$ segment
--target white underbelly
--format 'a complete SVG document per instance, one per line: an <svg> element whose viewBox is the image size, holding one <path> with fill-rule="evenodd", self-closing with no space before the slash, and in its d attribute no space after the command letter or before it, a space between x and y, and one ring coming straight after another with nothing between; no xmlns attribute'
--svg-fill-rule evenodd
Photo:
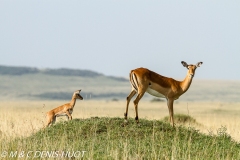
<svg viewBox="0 0 240 160"><path fill-rule="evenodd" d="M56 114L56 117L65 116L69 116L64 112L60 112ZM68 111L70 115L72 114L73 110L74 109L69 109Z"/></svg>
<svg viewBox="0 0 240 160"><path fill-rule="evenodd" d="M164 98L166 97L162 94L158 92L157 91L150 88L148 88L146 92L147 92L152 95L158 97Z"/></svg>
<svg viewBox="0 0 240 160"><path fill-rule="evenodd" d="M67 115L66 113L62 113L60 114L56 114L56 117L64 116L68 116Z"/></svg>

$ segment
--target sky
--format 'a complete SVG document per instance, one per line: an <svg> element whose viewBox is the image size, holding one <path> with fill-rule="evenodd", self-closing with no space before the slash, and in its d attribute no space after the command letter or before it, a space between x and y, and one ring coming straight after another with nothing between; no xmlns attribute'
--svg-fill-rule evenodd
<svg viewBox="0 0 240 160"><path fill-rule="evenodd" d="M88 1L78 0L63 1L55 0L0 0L0 65L15 66L24 66L42 68L61 68L86 69L113 76L128 77L130 70L140 67L144 67L154 71L162 75L178 79L183 79L186 75L187 69L182 66L181 61L185 61L189 64L195 64L202 61L203 65L199 68L197 68L195 77L198 79L207 79L240 80L240 1L235 0L199 0L195 1L183 0L149 0L145 1L139 0L86 0Z"/></svg>

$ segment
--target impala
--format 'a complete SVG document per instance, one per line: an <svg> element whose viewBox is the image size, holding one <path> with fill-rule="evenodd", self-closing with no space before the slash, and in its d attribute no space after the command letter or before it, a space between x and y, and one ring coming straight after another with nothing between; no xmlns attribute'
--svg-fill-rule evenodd
<svg viewBox="0 0 240 160"><path fill-rule="evenodd" d="M78 90L74 92L71 100L70 103L67 103L51 110L48 112L47 113L47 122L45 127L49 126L50 124L54 124L56 120L56 117L63 116L67 116L68 120L70 119L71 121L72 117L71 114L72 114L74 106L75 106L76 100L77 99L83 100L83 98L80 94L80 91L82 90Z"/></svg>
<svg viewBox="0 0 240 160"><path fill-rule="evenodd" d="M184 80L182 81L178 81L172 78L165 77L145 68L138 68L130 72L130 81L132 88L131 92L130 93L127 98L126 112L124 114L125 119L125 123L127 123L128 107L131 99L137 92L136 100L135 98L134 103L136 115L135 119L137 123L139 122L138 113L138 104L140 100L143 96L145 92L147 92L152 95L157 97L166 98L167 100L167 104L169 112L169 120L173 127L174 125L174 120L173 115L174 113L173 108L174 100L178 99L178 98L188 90L190 86L195 73L196 68L201 66L204 62L199 62L195 65L190 64L189 66L186 62L182 61L182 65L188 69L187 74Z"/></svg>

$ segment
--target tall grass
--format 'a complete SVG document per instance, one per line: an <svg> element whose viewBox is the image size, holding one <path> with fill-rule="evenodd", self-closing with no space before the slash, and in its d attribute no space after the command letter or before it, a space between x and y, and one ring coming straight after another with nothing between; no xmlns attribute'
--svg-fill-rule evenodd
<svg viewBox="0 0 240 160"><path fill-rule="evenodd" d="M80 151L82 155L76 158L91 159L185 159L240 159L240 144L232 140L230 136L226 132L226 128L223 127L219 129L217 135L209 135L200 133L197 129L180 126L174 128L169 125L171 124L158 120L151 120L141 119L140 126L136 124L134 119L129 118L129 124L122 128L123 118L111 118L105 117L101 118L95 117L96 118L80 119L76 119L66 122L60 122L48 128L43 129L28 137L20 137L7 142L2 140L0 151L5 151L9 153L12 151L25 152L29 151L38 152L46 151L63 152L75 152ZM66 158L75 158L65 154ZM43 158L49 158L45 154Z"/></svg>

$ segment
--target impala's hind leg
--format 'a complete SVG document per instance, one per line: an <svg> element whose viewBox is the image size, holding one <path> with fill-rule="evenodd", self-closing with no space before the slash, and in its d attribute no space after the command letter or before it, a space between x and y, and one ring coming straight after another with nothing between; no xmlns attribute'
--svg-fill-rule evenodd
<svg viewBox="0 0 240 160"><path fill-rule="evenodd" d="M52 125L55 124L56 120L56 116L54 116L52 121Z"/></svg>
<svg viewBox="0 0 240 160"><path fill-rule="evenodd" d="M134 101L135 111L136 115L135 119L137 123L139 123L138 110L138 104L141 98L143 97L144 93L144 92L140 93L139 93Z"/></svg>
<svg viewBox="0 0 240 160"><path fill-rule="evenodd" d="M132 98L136 93L135 89L134 91L133 89L130 94L128 96L126 100L127 100L126 111L124 114L125 122L126 124L127 122L128 110L129 104Z"/></svg>
<svg viewBox="0 0 240 160"><path fill-rule="evenodd" d="M47 122L44 128L48 127L49 125L53 123L54 117L55 116L51 115L47 114Z"/></svg>
<svg viewBox="0 0 240 160"><path fill-rule="evenodd" d="M136 115L135 119L137 123L139 123L138 110L138 104L141 99L145 93L147 89L147 86L146 88L147 85L143 85L142 83L140 84L139 84L137 97L136 98L133 103L134 103Z"/></svg>
<svg viewBox="0 0 240 160"><path fill-rule="evenodd" d="M52 122L51 119L49 122L48 120L44 128L48 127Z"/></svg>

